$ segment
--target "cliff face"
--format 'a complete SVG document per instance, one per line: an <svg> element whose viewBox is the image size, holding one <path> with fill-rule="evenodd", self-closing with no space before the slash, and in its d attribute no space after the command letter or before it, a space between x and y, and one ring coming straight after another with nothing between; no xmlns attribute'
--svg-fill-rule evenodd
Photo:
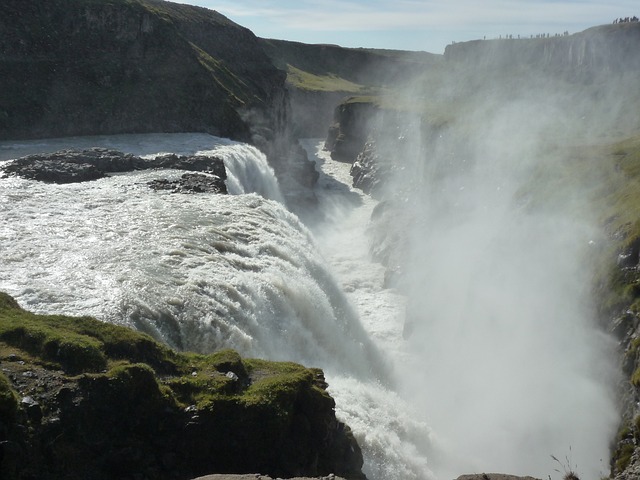
<svg viewBox="0 0 640 480"><path fill-rule="evenodd" d="M211 10L155 0L54 0L47 2L8 0L0 5L0 139L162 131L204 131L217 135L246 140L251 136L249 117L259 117L257 123L273 124L274 105L279 101L285 76L273 66L258 45L258 41L252 33Z"/></svg>
<svg viewBox="0 0 640 480"><path fill-rule="evenodd" d="M504 67L515 68L525 64L537 70L557 73L568 73L573 76L615 73L616 74L637 70L640 65L640 55L638 48L640 41L640 22L597 26L572 35L543 38L484 40L459 43L447 46L444 55L446 61L464 64L468 68L490 67L488 68Z"/></svg>
<svg viewBox="0 0 640 480"><path fill-rule="evenodd" d="M314 45L288 41L271 39L262 39L261 44L265 52L276 66L285 71L290 64L301 70L315 74L323 74L328 72L340 77L359 84L373 86L390 85L400 83L413 76L422 72L426 69L438 65L442 60L442 56L425 52L417 52L356 48L347 48L335 45L318 44Z"/></svg>
<svg viewBox="0 0 640 480"><path fill-rule="evenodd" d="M410 80L442 65L443 61L442 55L419 52L355 48L346 48L335 45L313 45L273 39L261 39L261 46L276 67L289 73L287 83L291 107L291 124L294 134L303 137L314 137L323 136L326 132L326 127L331 121L335 106L348 97L360 94L371 94L384 89L397 89Z"/></svg>

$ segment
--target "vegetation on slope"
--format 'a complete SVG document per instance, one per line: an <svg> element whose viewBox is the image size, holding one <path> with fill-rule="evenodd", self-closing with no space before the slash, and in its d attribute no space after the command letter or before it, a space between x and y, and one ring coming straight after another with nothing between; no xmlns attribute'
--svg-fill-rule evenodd
<svg viewBox="0 0 640 480"><path fill-rule="evenodd" d="M640 395L640 342L637 337L636 330L640 316L640 215L640 134L611 145L604 151L600 150L601 158L608 167L603 173L598 193L601 218L610 239L610 243L599 259L600 263L597 294L600 301L602 317L611 321L609 327L619 339L623 354L622 365L629 382L624 392L625 399L622 423L615 443L612 461L612 474L616 475L625 471L630 465L640 439L640 412L636 406Z"/></svg>
<svg viewBox="0 0 640 480"><path fill-rule="evenodd" d="M332 92L359 93L366 90L367 88L330 73L322 75L318 75L303 71L293 66L288 65L287 72L287 82L297 88L302 90Z"/></svg>
<svg viewBox="0 0 640 480"><path fill-rule="evenodd" d="M330 83L339 88L343 87L334 80L339 79L345 82L368 86L375 89L400 85L417 74L436 67L442 63L442 56L421 52L414 52L340 47L336 45L313 45L273 39L261 39L261 45L276 67L284 71L291 69L327 80L327 84L321 87L323 91L331 90ZM290 75L290 81L295 82L295 78Z"/></svg>
<svg viewBox="0 0 640 480"><path fill-rule="evenodd" d="M7 479L32 477L65 478L71 474L81 477L90 473L95 479L130 478L141 475L151 478L180 478L218 472L262 472L283 476L327 474L334 471L358 477L363 458L349 430L335 419L333 399L327 394L322 371L291 363L241 358L235 351L225 350L210 354L180 353L158 343L148 336L124 327L100 322L92 318L34 314L22 309L10 296L0 292L0 468Z"/></svg>
<svg viewBox="0 0 640 480"><path fill-rule="evenodd" d="M211 10L156 0L52 0L41 5L35 1L7 0L0 4L0 115L0 138L10 138L165 131L205 131L235 138L248 138L247 128L239 113L241 109L251 107L269 110L275 90L282 89L285 75L274 67L260 49L256 37L249 31Z"/></svg>

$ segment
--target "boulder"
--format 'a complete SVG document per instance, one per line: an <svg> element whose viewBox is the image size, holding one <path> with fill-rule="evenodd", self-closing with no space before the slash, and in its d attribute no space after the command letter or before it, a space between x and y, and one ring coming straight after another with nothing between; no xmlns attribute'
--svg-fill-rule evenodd
<svg viewBox="0 0 640 480"><path fill-rule="evenodd" d="M176 182L158 181L151 186L156 189L172 189L184 191L203 191L219 193L227 193L224 181L227 177L223 159L201 155L189 156L180 156L173 154L163 155L150 159L146 159L130 154L108 149L95 147L87 150L64 150L52 153L31 155L11 161L0 169L6 175L15 175L28 179L52 183L73 183L99 179L110 173L118 173L137 170L154 169L174 169L201 172L209 174L196 176L192 175L183 176L182 180Z"/></svg>
<svg viewBox="0 0 640 480"><path fill-rule="evenodd" d="M188 173L182 175L180 179L171 181L166 179L153 180L147 184L154 190L168 190L174 193L228 193L224 180L217 176L213 175L208 175L196 173Z"/></svg>

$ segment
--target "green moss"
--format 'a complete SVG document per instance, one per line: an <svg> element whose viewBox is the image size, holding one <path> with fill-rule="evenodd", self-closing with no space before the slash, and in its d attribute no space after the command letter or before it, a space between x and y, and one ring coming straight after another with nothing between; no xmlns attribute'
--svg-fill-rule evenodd
<svg viewBox="0 0 640 480"><path fill-rule="evenodd" d="M274 362L257 359L243 359L236 351L228 349L208 354L176 352L145 335L124 327L103 323L89 317L71 317L52 315L36 315L24 310L8 295L0 294L0 347L4 344L17 351L25 353L24 358L49 368L62 368L70 375L84 374L81 380L87 389L98 396L110 396L123 404L149 402L156 406L163 402L183 407L193 405L203 409L220 408L221 402L242 409L268 410L270 415L280 419L290 419L299 396L317 397L314 404L322 406L326 402L333 402L325 390L317 387L314 379L319 372L291 362ZM4 396L10 401L10 392Z"/></svg>
<svg viewBox="0 0 640 480"><path fill-rule="evenodd" d="M247 379L246 371L242 360L239 354L232 350L223 350L207 355L188 353L184 354L181 370L181 375L165 379L165 383L174 393L177 400L184 405L195 405L201 408L210 403L240 393ZM233 372L238 378L227 376L227 372Z"/></svg>
<svg viewBox="0 0 640 480"><path fill-rule="evenodd" d="M241 377L246 377L247 373L242 359L236 351L229 349L225 349L208 355L203 358L204 363L209 365L217 371L223 373L232 372Z"/></svg>
<svg viewBox="0 0 640 480"><path fill-rule="evenodd" d="M89 317L71 317L55 315L36 315L21 309L15 300L6 294L0 294L0 340L28 353L34 358L57 365L70 373L97 372L106 369L110 360L125 359L134 362L145 362L162 373L178 372L179 357L173 350L155 341L149 336L127 328L102 322Z"/></svg>
<svg viewBox="0 0 640 480"><path fill-rule="evenodd" d="M360 93L365 92L368 88L340 77L334 74L330 73L323 75L314 74L302 70L291 65L287 65L287 82L299 89L309 91L335 92L356 93Z"/></svg>
<svg viewBox="0 0 640 480"><path fill-rule="evenodd" d="M160 385L153 369L145 364L136 363L138 364L123 364L117 365L109 370L106 375L110 382L111 386L118 395L119 399L139 405L141 403L154 404L167 401L173 403L174 396L172 391Z"/></svg>
<svg viewBox="0 0 640 480"><path fill-rule="evenodd" d="M164 380L166 385L173 393L177 401L184 406L195 405L199 408L203 408L211 403L232 395L235 390L235 386L233 380L219 373L199 373L193 376L183 376Z"/></svg>
<svg viewBox="0 0 640 480"><path fill-rule="evenodd" d="M625 470L628 466L630 464L631 458L635 450L634 445L629 443L623 443L620 447L617 453L615 461L615 467L617 472L621 472Z"/></svg>
<svg viewBox="0 0 640 480"><path fill-rule="evenodd" d="M99 371L105 368L107 364L107 360L101 348L101 343L92 337L78 333L69 328L60 328L62 317L50 316L45 323L38 317L19 310L12 315L2 314L0 325L0 339L6 343L27 352L31 355L56 364L68 371L74 373L85 371Z"/></svg>
<svg viewBox="0 0 640 480"><path fill-rule="evenodd" d="M4 374L0 372L0 417L9 419L14 417L17 410L18 398L9 381Z"/></svg>
<svg viewBox="0 0 640 480"><path fill-rule="evenodd" d="M239 77L234 74L220 61L214 58L195 44L190 43L191 48L193 49L199 62L211 75L213 79L223 90L227 92L231 100L238 106L244 105L249 99L247 95L248 87Z"/></svg>
<svg viewBox="0 0 640 480"><path fill-rule="evenodd" d="M17 311L22 310L17 301L12 297L4 292L0 292L0 312L7 310L13 310Z"/></svg>
<svg viewBox="0 0 640 480"><path fill-rule="evenodd" d="M599 283L605 286L602 292L604 306L610 311L625 309L640 312L640 276L633 271L624 271L615 265L614 260L618 254L627 251L640 243L640 219L638 215L640 211L640 135L639 135L595 151L601 163L592 162L592 170L599 172L600 186L594 193L600 201L592 203L596 206L596 212L605 226L612 240L601 258L598 270Z"/></svg>
<svg viewBox="0 0 640 480"><path fill-rule="evenodd" d="M245 404L249 405L264 404L277 406L277 415L284 416L291 414L296 400L302 391L313 387L313 371L300 365L288 362L267 362L260 360L247 360L248 370L255 379L251 386L245 392L242 399Z"/></svg>

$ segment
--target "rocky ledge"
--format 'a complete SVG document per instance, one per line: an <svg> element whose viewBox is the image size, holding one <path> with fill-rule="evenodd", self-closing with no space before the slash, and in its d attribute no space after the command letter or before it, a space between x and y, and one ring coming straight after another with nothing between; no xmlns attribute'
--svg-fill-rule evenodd
<svg viewBox="0 0 640 480"><path fill-rule="evenodd" d="M138 170L157 169L174 169L201 172L199 175L189 174L184 175L181 180L172 182L160 180L151 182L150 186L156 190L167 189L184 192L204 192L227 193L225 181L227 177L224 161L220 158L200 155L188 156L180 156L173 154L164 155L149 159L118 151L98 147L85 150L64 150L52 153L31 155L11 161L0 169L6 175L14 175L29 179L52 183L74 183L100 179L111 173L119 173Z"/></svg>
<svg viewBox="0 0 640 480"><path fill-rule="evenodd" d="M462 475L455 480L541 480L530 476L518 476L506 474L490 473L491 474L484 473L480 474L474 474Z"/></svg>
<svg viewBox="0 0 640 480"><path fill-rule="evenodd" d="M86 317L75 318L56 315L36 315L22 309L13 298L0 292L0 470L4 479L46 478L52 480L75 478L110 479L187 479L217 472L234 473L261 472L272 477L319 476L339 475L349 479L363 479L361 451L349 428L335 418L334 401L329 395L322 371L291 363L241 358L235 351L227 350L209 354L179 353L141 333Z"/></svg>
<svg viewBox="0 0 640 480"><path fill-rule="evenodd" d="M269 476L258 474L232 475L234 474L214 474L201 477L192 480L275 480ZM330 475L315 477L294 477L287 480L347 480L342 477L335 476L335 474L328 474Z"/></svg>

